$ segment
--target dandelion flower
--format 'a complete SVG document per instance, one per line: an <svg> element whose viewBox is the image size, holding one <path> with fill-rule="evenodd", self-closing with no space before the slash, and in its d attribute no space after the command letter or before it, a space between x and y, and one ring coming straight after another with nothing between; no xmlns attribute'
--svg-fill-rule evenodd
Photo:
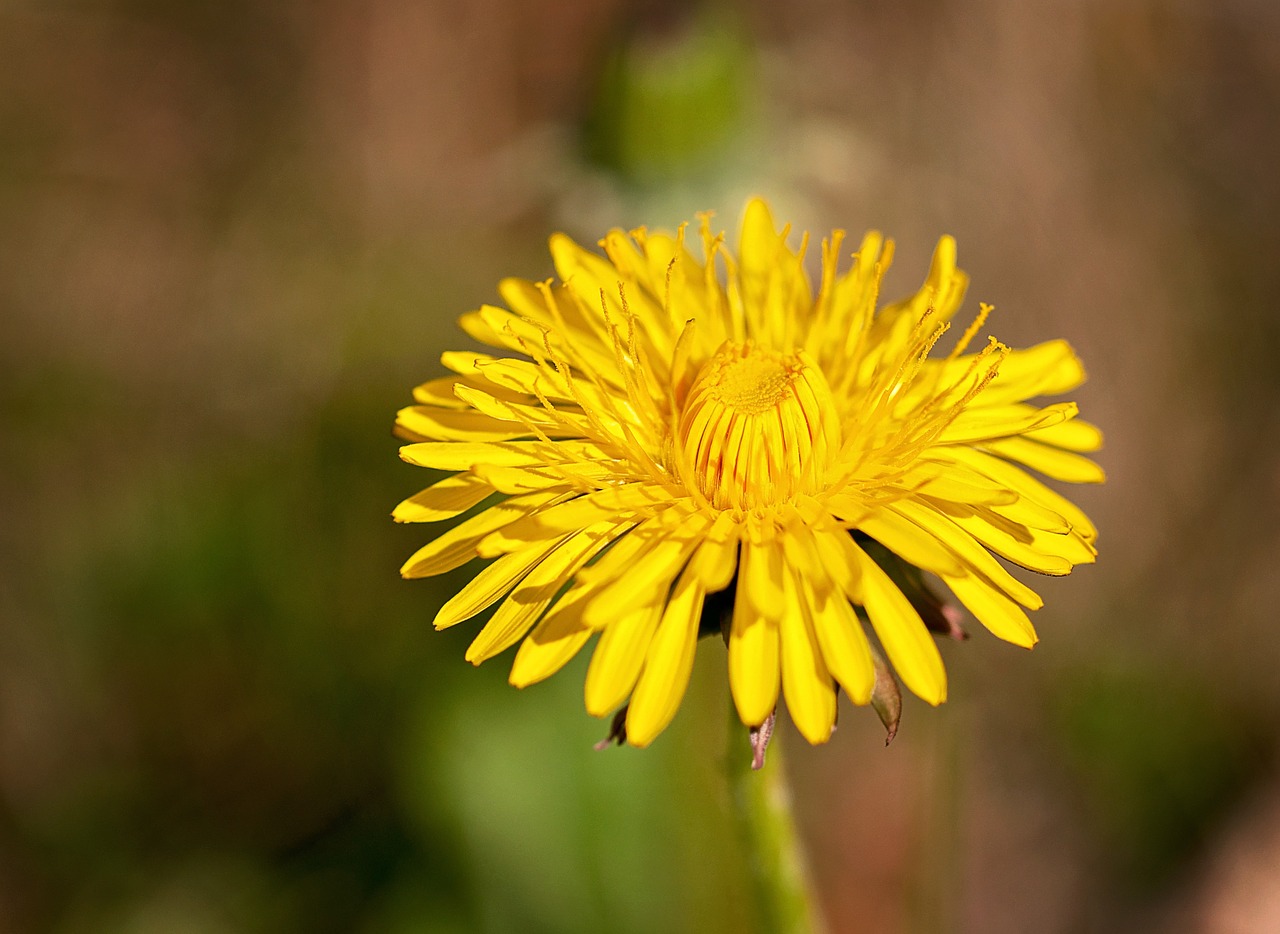
<svg viewBox="0 0 1280 934"><path fill-rule="evenodd" d="M478 558L492 559L438 611L435 627L451 627L496 605L465 656L476 665L518 644L509 680L522 688L556 673L597 633L586 677L585 708L602 718L624 707L626 741L645 747L670 723L685 693L710 596L723 607L730 690L743 723L759 727L783 697L796 727L812 744L827 741L835 723L839 688L859 706L871 702L879 647L905 686L931 705L946 700L946 674L919 597L920 570L935 575L994 636L1028 648L1037 638L1027 614L1043 601L996 557L1041 574L1062 575L1095 559L1095 528L1081 510L1026 470L1060 481L1101 482L1102 471L1082 454L1099 448L1102 438L1069 401L1040 406L1026 400L1068 392L1085 379L1081 363L1063 340L1014 351L992 339L974 342L991 309L984 305L947 354L931 355L967 290L951 237L939 241L925 284L911 297L875 310L894 244L873 231L844 263L842 231L823 241L819 282L805 271L806 235L793 251L762 200L749 203L736 256L702 218L700 259L678 233L609 232L599 255L558 234L549 241L559 281L504 280L499 289L507 308L486 306L461 318L465 332L497 353L446 352L442 362L454 375L421 384L396 421L404 461L450 474L399 505L395 520L432 523L468 514L414 554L401 569L408 579L440 574Z"/></svg>

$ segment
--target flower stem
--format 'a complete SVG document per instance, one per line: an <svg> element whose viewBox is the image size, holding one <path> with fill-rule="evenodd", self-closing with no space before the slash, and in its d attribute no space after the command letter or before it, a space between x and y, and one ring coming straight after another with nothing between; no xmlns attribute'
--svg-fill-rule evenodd
<svg viewBox="0 0 1280 934"><path fill-rule="evenodd" d="M760 920L759 930L771 934L820 934L825 930L792 812L792 797L777 740L770 747L766 763L756 771L751 768L750 748L745 741L736 714L732 713L731 741L727 763L733 806L740 834L746 846Z"/></svg>

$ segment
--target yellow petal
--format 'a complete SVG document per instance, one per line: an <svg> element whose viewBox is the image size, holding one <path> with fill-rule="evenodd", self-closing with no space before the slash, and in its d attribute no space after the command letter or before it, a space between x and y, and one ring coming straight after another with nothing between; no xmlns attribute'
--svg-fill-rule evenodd
<svg viewBox="0 0 1280 934"><path fill-rule="evenodd" d="M609 465L592 463L557 463L538 467L506 467L491 465L477 465L471 472L489 483L496 491L513 495L562 486L571 486L578 490L595 488L606 484L612 479L613 471Z"/></svg>
<svg viewBox="0 0 1280 934"><path fill-rule="evenodd" d="M607 260L583 248L562 233L551 237L550 245L553 261L577 312L578 327L570 316L565 316L569 329L576 332L570 346L601 376L607 378L619 376L612 350L612 333L620 335L624 341L634 338L641 352L653 360L668 360L675 340L668 315L658 312L638 283L629 280ZM593 360L596 346L606 353L604 362ZM645 326L631 329L628 320L642 320Z"/></svg>
<svg viewBox="0 0 1280 934"><path fill-rule="evenodd" d="M743 540L739 571L741 584L740 590L745 587L749 599L758 612L770 619L777 619L782 611L783 592L782 587L783 567L781 550L773 543L759 543Z"/></svg>
<svg viewBox="0 0 1280 934"><path fill-rule="evenodd" d="M1028 438L1075 452L1091 452L1099 450L1103 444L1103 436L1101 430L1091 423L1078 419L1074 419L1055 426L1029 432Z"/></svg>
<svg viewBox="0 0 1280 934"><path fill-rule="evenodd" d="M933 497L971 504L998 505L1016 502L1019 496L1012 491L993 483L990 479L967 468L954 461L943 461L946 455L935 448L930 453L929 459L921 459L903 478L902 485L916 492L926 493Z"/></svg>
<svg viewBox="0 0 1280 934"><path fill-rule="evenodd" d="M517 552L503 556L487 565L439 610L433 622L435 629L447 628L469 618L494 603L525 577L531 569L540 563L559 546L560 540L553 540L535 543Z"/></svg>
<svg viewBox="0 0 1280 934"><path fill-rule="evenodd" d="M635 685L662 609L661 601L648 604L617 607L619 615L606 626L592 656L585 683L585 703L589 714L599 717L606 716L623 703Z"/></svg>
<svg viewBox="0 0 1280 934"><path fill-rule="evenodd" d="M643 481L636 483L612 487L576 496L560 504L532 513L504 528L484 543L484 548L499 553L526 540L533 540L582 528L601 521L626 521L642 511L660 507L669 508L677 496L684 495L684 491Z"/></svg>
<svg viewBox="0 0 1280 934"><path fill-rule="evenodd" d="M547 678L558 671L573 658L596 630L586 624L582 619L582 610L594 589L589 585L575 584L550 610L520 645L509 676L509 683L522 688Z"/></svg>
<svg viewBox="0 0 1280 934"><path fill-rule="evenodd" d="M798 572L802 577L811 577L822 576L825 580L825 573L815 545L813 541L813 533L795 508L790 508L784 512L785 524L777 543L781 547L783 559L786 565Z"/></svg>
<svg viewBox="0 0 1280 934"><path fill-rule="evenodd" d="M779 251L785 248L781 242L768 205L763 199L755 198L748 203L745 211L738 252L739 262L738 279L743 303L750 312L763 308L767 300L771 280L778 266Z"/></svg>
<svg viewBox="0 0 1280 934"><path fill-rule="evenodd" d="M600 309L602 300L609 307L611 314L620 315L622 311L618 291L619 275L617 269L605 259L583 248L566 235L557 233L549 239L549 248L557 273L564 284L582 299L585 310L593 314Z"/></svg>
<svg viewBox="0 0 1280 934"><path fill-rule="evenodd" d="M564 492L575 492L573 483L559 466L545 469L530 467L499 467L492 465L477 465L470 473L483 480L498 492L512 495L564 487Z"/></svg>
<svg viewBox="0 0 1280 934"><path fill-rule="evenodd" d="M856 603L862 603L861 560L859 551L855 546L849 533L843 529L833 531L816 533L814 539L816 549L827 575L850 600Z"/></svg>
<svg viewBox="0 0 1280 934"><path fill-rule="evenodd" d="M1064 496L1035 479L1020 468L1000 458L974 449L956 447L948 450L950 456L990 477L996 482L1016 491L1019 495L1063 516L1087 541L1094 541L1097 536L1097 529L1081 509Z"/></svg>
<svg viewBox="0 0 1280 934"><path fill-rule="evenodd" d="M457 409L465 409L469 404L457 397L457 390L461 387L468 387L476 389L486 388L491 392L496 392L514 401L525 401L526 396L520 396L487 386L468 369L468 375L444 377L421 384L413 389L413 397L418 404Z"/></svg>
<svg viewBox="0 0 1280 934"><path fill-rule="evenodd" d="M401 458L411 464L443 470L470 470L473 466L487 464L511 467L537 467L561 461L576 462L590 460L604 461L611 460L596 444L583 441L567 440L549 444L539 441L489 442L424 442L406 445L399 450Z"/></svg>
<svg viewBox="0 0 1280 934"><path fill-rule="evenodd" d="M598 413L611 412L613 399L589 381L575 380L571 386L563 374L551 367L523 360L504 358L486 358L476 364L478 371L491 384L509 392L519 393L532 398L541 398L571 406L586 406ZM497 391L490 389L497 396Z"/></svg>
<svg viewBox="0 0 1280 934"><path fill-rule="evenodd" d="M998 455L1023 464L1047 476L1060 481L1080 483L1100 483L1105 481L1105 474L1098 464L1078 454L1068 452L1025 438L1008 438L1002 440L987 442L982 447Z"/></svg>
<svg viewBox="0 0 1280 934"><path fill-rule="evenodd" d="M887 352L900 348L926 312L930 311L937 326L950 320L962 303L969 281L967 274L956 266L956 243L952 236L942 236L935 249L927 278L915 295L908 299L890 304L880 312L873 329L873 340Z"/></svg>
<svg viewBox="0 0 1280 934"><path fill-rule="evenodd" d="M1026 528L1040 530L1061 535L1072 531L1072 526L1061 514L1036 503L1027 497L1020 496L1015 502L1001 505L989 506L991 512Z"/></svg>
<svg viewBox="0 0 1280 934"><path fill-rule="evenodd" d="M496 504L443 533L421 548L405 562L400 572L405 578L417 578L441 574L460 566L478 556L477 549L478 543L491 532L519 518L537 507L553 501L562 494L552 491L545 491L511 498Z"/></svg>
<svg viewBox="0 0 1280 934"><path fill-rule="evenodd" d="M553 371L549 373L539 364L526 360L487 356L474 361L473 367L489 385L488 392L495 393L494 387L517 393L527 399L541 396L551 401L571 402L572 398L567 392L561 377Z"/></svg>
<svg viewBox="0 0 1280 934"><path fill-rule="evenodd" d="M928 703L936 705L946 700L946 674L935 643L915 609L874 560L858 549L862 559L864 606L878 637L897 673L911 690Z"/></svg>
<svg viewBox="0 0 1280 934"><path fill-rule="evenodd" d="M881 509L860 521L856 527L911 564L928 571L939 574L958 574L962 568L955 556L933 536L897 513Z"/></svg>
<svg viewBox="0 0 1280 934"><path fill-rule="evenodd" d="M992 406L974 405L957 416L938 438L940 444L972 443L978 441L1021 435L1027 432L1058 425L1075 417L1079 408L1074 402L1063 402L1040 409L1023 405Z"/></svg>
<svg viewBox="0 0 1280 934"><path fill-rule="evenodd" d="M1049 530L1013 521L1000 511L979 507L975 513L992 527L1007 536L1003 541L1008 544L1009 539L1032 554L1052 557L1069 565L1091 564L1096 561L1097 548L1077 531L1068 527ZM990 548L1000 553L993 543Z"/></svg>
<svg viewBox="0 0 1280 934"><path fill-rule="evenodd" d="M826 665L809 615L802 605L792 572L788 571L784 579L785 607L779 624L782 686L788 709L798 729L812 745L825 743L830 737L836 714L836 696L832 676Z"/></svg>
<svg viewBox="0 0 1280 934"><path fill-rule="evenodd" d="M731 692L742 722L749 726L759 726L775 708L780 687L779 648L777 623L767 619L753 603L745 585L745 570L740 570L728 645L728 664Z"/></svg>
<svg viewBox="0 0 1280 934"><path fill-rule="evenodd" d="M862 705L869 703L875 680L874 664L867 638L852 606L841 592L831 589L816 591L809 581L802 581L807 610L828 668L855 704Z"/></svg>
<svg viewBox="0 0 1280 934"><path fill-rule="evenodd" d="M580 567L611 540L611 535L616 533L616 526L600 525L570 536L529 571L486 624L467 650L466 659L476 665L500 653L520 640Z"/></svg>
<svg viewBox="0 0 1280 934"><path fill-rule="evenodd" d="M628 709L626 725L628 743L640 747L646 747L672 720L686 691L692 669L700 620L705 594L697 573L687 569L681 576L665 609L648 651L644 666Z"/></svg>
<svg viewBox="0 0 1280 934"><path fill-rule="evenodd" d="M1010 599L975 576L965 575L943 577L946 583L961 602L992 634L1004 640L1025 648L1031 648L1038 640L1033 626L1024 611Z"/></svg>
<svg viewBox="0 0 1280 934"><path fill-rule="evenodd" d="M477 411L426 405L404 407L397 412L395 427L398 436L414 441L468 441L479 442L502 441L531 436L532 432L523 425L509 421L502 421Z"/></svg>
<svg viewBox="0 0 1280 934"><path fill-rule="evenodd" d="M698 539L694 531L688 538L681 534L673 535L655 540L650 548L644 551L642 557L604 586L585 610L585 620L599 626L618 613L620 609L638 604L661 603L665 601L672 581L687 561L689 556L698 545Z"/></svg>
<svg viewBox="0 0 1280 934"><path fill-rule="evenodd" d="M478 365L481 361L497 359L490 355L469 351L447 351L441 355L441 363L447 368L464 377L474 376Z"/></svg>
<svg viewBox="0 0 1280 934"><path fill-rule="evenodd" d="M509 438L495 437L489 438L472 435L457 438L461 440L510 440L521 436L530 438L544 436L555 439L585 438L591 434L591 423L583 414L557 408L550 410L538 404L529 404L527 400L511 401L498 399L488 391L460 385L456 390L460 398L475 409L475 414L491 420L494 435L501 428L505 428Z"/></svg>
<svg viewBox="0 0 1280 934"><path fill-rule="evenodd" d="M903 516L935 537L949 548L965 563L981 573L1014 600L1031 609L1039 609L1044 602L1034 591L1010 575L988 551L971 535L959 526L948 516L928 504L910 499L904 499L885 507Z"/></svg>
<svg viewBox="0 0 1280 934"><path fill-rule="evenodd" d="M872 513L872 507L863 498L846 493L837 493L827 498L825 505L832 514L851 526L854 526Z"/></svg>
<svg viewBox="0 0 1280 934"><path fill-rule="evenodd" d="M638 562L645 552L667 537L669 533L653 518L639 523L625 537L621 537L609 551L593 564L579 572L578 581L607 586Z"/></svg>
<svg viewBox="0 0 1280 934"><path fill-rule="evenodd" d="M458 473L445 478L400 503L392 513L393 520L403 523L432 522L454 517L471 508L493 493L495 489L480 477L467 473Z"/></svg>
<svg viewBox="0 0 1280 934"><path fill-rule="evenodd" d="M767 344L779 345L789 343L787 335L794 335L797 327L812 306L811 287L802 261L787 245L785 231L778 232L766 201L756 198L747 205L739 246L739 264L736 276L730 276L730 297L738 304L753 336Z"/></svg>
<svg viewBox="0 0 1280 934"><path fill-rule="evenodd" d="M707 593L714 593L725 589L731 581L738 565L738 541L735 537L717 541L710 539L703 541L700 545L692 563L696 569L703 587Z"/></svg>
<svg viewBox="0 0 1280 934"><path fill-rule="evenodd" d="M460 316L458 322L461 329L478 342L523 354L528 348L542 346L538 327L530 321L521 318L503 309L485 306L480 309Z"/></svg>
<svg viewBox="0 0 1280 934"><path fill-rule="evenodd" d="M1011 351L1001 363L997 375L983 391L980 398L985 403L1019 402L1033 397L1055 395L1075 389L1085 380L1085 372L1081 363L1068 343L1062 340L1053 340L1029 348ZM958 368L968 366L969 358L962 358L949 365Z"/></svg>
<svg viewBox="0 0 1280 934"><path fill-rule="evenodd" d="M589 321L583 316L581 306L569 288L564 285L547 282L533 282L516 278L507 278L499 282L499 293L509 308L516 314L550 329L567 330L575 342L581 337L595 340L593 326L596 320ZM593 309L587 309L589 315Z"/></svg>
<svg viewBox="0 0 1280 934"><path fill-rule="evenodd" d="M1020 566L1039 573L1055 576L1062 576L1071 572L1073 562L1049 550L1039 550L1034 545L1036 533L1021 526L1001 520L993 513L982 514L976 509L971 512L963 512L954 508L945 508L950 519L989 549ZM1050 533L1039 533L1045 542L1055 537Z"/></svg>
<svg viewBox="0 0 1280 934"><path fill-rule="evenodd" d="M850 363L858 357L855 351L866 338L869 324L873 318L882 278L892 262L894 248L892 240L886 240L879 231L870 231L865 234L849 271L837 280L834 287L828 319L824 328L814 328L808 344L809 350L821 359L829 379L843 374Z"/></svg>

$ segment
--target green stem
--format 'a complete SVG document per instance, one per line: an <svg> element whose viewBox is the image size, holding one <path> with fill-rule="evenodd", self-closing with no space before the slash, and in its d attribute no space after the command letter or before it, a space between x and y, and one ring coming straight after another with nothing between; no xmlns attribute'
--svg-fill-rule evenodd
<svg viewBox="0 0 1280 934"><path fill-rule="evenodd" d="M777 737L772 740L764 767L755 772L751 768L751 748L736 715L732 712L731 739L727 763L732 800L741 836L746 845L761 921L759 929L770 934L820 934L825 930L792 811L792 799Z"/></svg>

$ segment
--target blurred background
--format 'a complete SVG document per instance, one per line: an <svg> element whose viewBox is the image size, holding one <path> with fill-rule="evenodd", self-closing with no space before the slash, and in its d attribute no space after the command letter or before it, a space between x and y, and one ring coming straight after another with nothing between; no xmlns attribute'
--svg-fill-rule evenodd
<svg viewBox="0 0 1280 934"><path fill-rule="evenodd" d="M1107 431L1107 486L1072 491L1102 528L1100 564L1042 584L1041 645L1030 655L985 635L945 646L952 700L937 712L910 698L892 747L872 714L847 708L832 743L812 750L785 734L802 823L833 932L1280 931L1280 640L1274 627L1280 598L1280 323L1275 306L1280 223L1280 6L1256 0L1137 0L668 3L645 0L326 0L264 4L241 0L20 0L0 10L0 929L18 932L751 932L754 918L721 778L727 738L723 648L703 642L690 695L672 728L649 750L591 750L608 726L582 712L582 664L524 693L507 686L504 659L475 670L461 658L475 627L431 632L434 611L467 574L406 584L395 573L428 530L391 524L388 511L430 479L397 459L391 417L461 338L455 316L496 297L499 277L551 275L544 238L561 228L591 243L610 226L670 227L706 208L734 235L746 195L762 193L799 229L882 228L899 241L889 293L913 291L939 234L954 233L977 300L997 305L989 329L1014 345L1067 337L1091 368L1077 401Z"/></svg>

